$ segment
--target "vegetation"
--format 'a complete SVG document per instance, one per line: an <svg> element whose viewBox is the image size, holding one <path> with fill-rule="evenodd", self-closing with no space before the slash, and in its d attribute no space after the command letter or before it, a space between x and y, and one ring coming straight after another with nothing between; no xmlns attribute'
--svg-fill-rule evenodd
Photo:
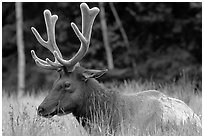
<svg viewBox="0 0 204 138"><path fill-rule="evenodd" d="M104 17L107 26L109 46L111 54L113 58L112 69L107 74L103 80L106 86L126 93L152 89L158 90L172 97L178 98L186 103L202 120L202 57L202 3L195 2L187 3L144 3L138 2L136 3L105 3L101 4L104 9ZM25 79L27 92L23 97L17 93L17 79L18 75L17 66L17 42L15 12L15 3L7 2L2 3L2 81L3 91L2 104L2 131L3 135L110 135L109 128L100 117L100 114L93 116L95 121L88 132L80 125L72 115L58 117L58 116L48 119L37 116L37 108L45 96L47 89L51 87L54 81L57 77L57 73L52 71L42 70L35 65L30 53L32 49L43 59L47 58L54 60L49 52L38 44L30 28L34 26L46 41L46 31L43 16L43 10L48 9L59 16L56 26L56 40L64 58L69 59L79 47L80 43L72 29L70 23L75 22L80 28L81 18L79 7L80 3L23 3L23 36L26 65ZM92 37L89 51L80 64L86 68L103 69L108 67L108 58L104 44L104 37L102 34L101 19L98 17L94 23ZM163 129L155 131L154 126L149 130L140 130L125 123L121 125L121 130L114 135L200 135L203 133L194 125L184 125L179 127L174 124L169 124L169 130ZM91 7L99 7L99 3L86 3ZM123 83L117 81L120 79ZM111 83L105 80L113 81Z"/></svg>
<svg viewBox="0 0 204 138"><path fill-rule="evenodd" d="M130 69L127 79L147 79L157 81L169 81L176 80L181 77L179 73L189 74L190 77L198 81L199 87L201 89L202 42L202 3L153 3L114 3L112 4L104 3L105 14L108 33L108 37L113 57L114 67L117 69ZM55 79L56 76L54 72L49 72L39 69L35 64L30 53L31 49L35 50L37 54L44 59L47 57L53 59L52 55L44 48L39 45L30 29L33 25L46 41L46 31L43 16L43 11L47 9L51 10L53 14L57 14L59 17L56 27L56 41L65 58L69 59L79 47L80 42L73 31L70 24L72 21L79 25L81 24L81 16L79 8L80 3L30 3L23 3L23 22L26 65L26 88L30 93L30 89L36 89L50 86ZM17 62L16 30L15 11L15 3L5 3L4 1L2 8L2 70L3 88L15 93L17 89ZM88 68L100 69L108 67L102 33L100 19L98 15L94 24L90 48L88 53L82 61L82 65ZM120 30L121 24L128 38L125 39ZM91 7L99 7L99 3L86 3ZM112 11L116 11L119 17L119 21L115 19L116 15ZM124 77L123 74L118 76ZM111 5L114 5L115 10ZM129 44L127 45L127 39Z"/></svg>
<svg viewBox="0 0 204 138"><path fill-rule="evenodd" d="M109 127L105 124L103 120L100 120L100 116L94 116L95 122L91 127L90 134L86 132L83 128L72 115L62 116L55 116L52 118L48 119L37 116L37 107L41 102L45 96L41 91L42 94L38 95L28 95L18 99L14 96L9 97L6 95L6 91L3 91L3 98L2 98L4 105L2 111L2 123L3 135L109 135ZM182 100L193 109L196 114L202 119L202 99L200 95L194 94L195 90L191 82L187 81L183 81L182 83L176 84L157 85L153 82L147 82L143 83L132 81L128 82L126 80L123 84L117 85L111 84L111 87L125 93L134 92L138 92L142 90L153 89L157 89L163 92L168 95L178 98ZM121 130L115 135L200 135L203 133L195 126L190 125L185 125L178 127L175 125L169 124L169 130L167 131L159 130L155 131L154 129L142 131L132 127L125 124L121 124Z"/></svg>

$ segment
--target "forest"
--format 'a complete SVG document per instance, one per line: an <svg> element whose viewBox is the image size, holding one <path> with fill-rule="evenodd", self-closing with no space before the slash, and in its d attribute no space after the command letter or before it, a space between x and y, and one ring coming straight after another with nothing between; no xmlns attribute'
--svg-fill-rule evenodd
<svg viewBox="0 0 204 138"><path fill-rule="evenodd" d="M87 54L81 62L82 66L92 69L109 69L108 73L98 80L104 82L121 81L126 80L147 81L147 80L161 83L178 82L182 77L186 77L192 81L194 81L197 88L201 89L202 73L202 3L194 2L179 2L173 3L167 2L163 3L157 2L153 3L141 2L132 2L102 3L93 2L87 3L90 8L95 7L99 7L104 17L103 19L101 14L97 16L93 26L90 47ZM39 68L35 63L29 51L34 50L39 57L43 59L47 58L54 59L51 53L39 44L32 32L30 27L35 27L46 41L47 39L46 29L43 14L44 9L49 9L54 14L58 15L58 20L56 24L56 42L64 58L68 59L74 55L79 49L80 42L71 27L71 22L75 22L80 29L81 21L81 14L79 8L80 3L74 2L75 3L49 2L45 3L41 2L22 2L23 28L23 36L25 60L25 89L28 90L49 88L56 79L57 73L53 71L49 71ZM7 2L2 2L2 86L5 91L15 92L17 89L18 81L18 53L16 27L16 14L15 3ZM103 31L102 20L108 28Z"/></svg>

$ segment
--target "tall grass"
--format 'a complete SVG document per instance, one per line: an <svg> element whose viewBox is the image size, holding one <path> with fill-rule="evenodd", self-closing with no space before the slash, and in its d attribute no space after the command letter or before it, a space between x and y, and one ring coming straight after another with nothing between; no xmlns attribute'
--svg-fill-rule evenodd
<svg viewBox="0 0 204 138"><path fill-rule="evenodd" d="M91 126L89 130L85 131L81 124L71 115L61 116L62 117L55 116L49 119L37 116L36 112L38 106L46 95L45 93L36 96L32 95L28 95L17 99L17 96L7 96L5 91L3 91L2 102L2 134L7 136L10 135L14 136L17 135L29 135L34 136L38 135L42 136L47 135L84 135L121 135L180 135L202 135L202 132L196 128L196 126L181 125L180 127L169 123L168 130L164 129L159 130L152 126L151 129L144 131L139 130L129 124L125 123L121 123L120 130L116 133L110 133L110 127L105 122L108 120L104 120L104 114L99 114L94 116L95 123L90 124ZM143 90L156 89L168 95L182 100L189 106L193 109L196 114L202 119L202 96L200 90L198 95L194 93L194 85L189 81L184 83L163 85L163 86L153 83L148 83L150 82L143 83L132 81L126 81L123 83L118 85L110 84L111 88L126 93L133 93L138 92Z"/></svg>

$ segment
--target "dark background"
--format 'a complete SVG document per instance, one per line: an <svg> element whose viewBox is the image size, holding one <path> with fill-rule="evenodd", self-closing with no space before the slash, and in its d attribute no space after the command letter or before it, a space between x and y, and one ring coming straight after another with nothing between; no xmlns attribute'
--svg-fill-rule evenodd
<svg viewBox="0 0 204 138"><path fill-rule="evenodd" d="M108 28L108 36L113 55L115 69L110 71L99 80L103 81L108 81L128 79L141 80L148 80L158 82L177 82L181 77L186 76L191 80L195 80L201 89L202 73L202 3L183 3L113 3L116 9L129 40L130 46L126 47L115 19L108 3L104 3ZM26 90L48 88L56 78L56 73L53 71L48 71L37 67L30 53L31 49L35 50L37 55L44 60L46 57L53 58L50 52L40 45L32 33L30 28L33 26L38 30L42 37L46 40L47 38L43 12L45 9L49 9L52 13L58 15L59 18L56 25L56 39L58 46L61 51L63 56L68 59L78 50L80 43L71 27L70 23L75 22L80 29L81 22L80 3L23 3L24 36L24 40L26 60ZM15 3L2 3L2 71L3 89L10 91L16 91L17 87L17 62L16 28L15 7ZM88 53L80 63L87 68L100 69L107 68L106 54L103 42L99 14L94 23L90 47ZM87 3L91 9L94 6L99 7L98 3Z"/></svg>

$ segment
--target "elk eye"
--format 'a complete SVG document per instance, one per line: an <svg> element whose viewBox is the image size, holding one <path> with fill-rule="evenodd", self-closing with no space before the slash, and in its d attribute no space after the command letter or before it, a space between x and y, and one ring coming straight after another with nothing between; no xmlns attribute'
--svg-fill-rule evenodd
<svg viewBox="0 0 204 138"><path fill-rule="evenodd" d="M69 88L70 87L70 83L69 82L65 82L64 86L65 88Z"/></svg>
<svg viewBox="0 0 204 138"><path fill-rule="evenodd" d="M68 82L65 82L64 87L64 91L66 92L73 93L73 90L69 87L72 85Z"/></svg>

